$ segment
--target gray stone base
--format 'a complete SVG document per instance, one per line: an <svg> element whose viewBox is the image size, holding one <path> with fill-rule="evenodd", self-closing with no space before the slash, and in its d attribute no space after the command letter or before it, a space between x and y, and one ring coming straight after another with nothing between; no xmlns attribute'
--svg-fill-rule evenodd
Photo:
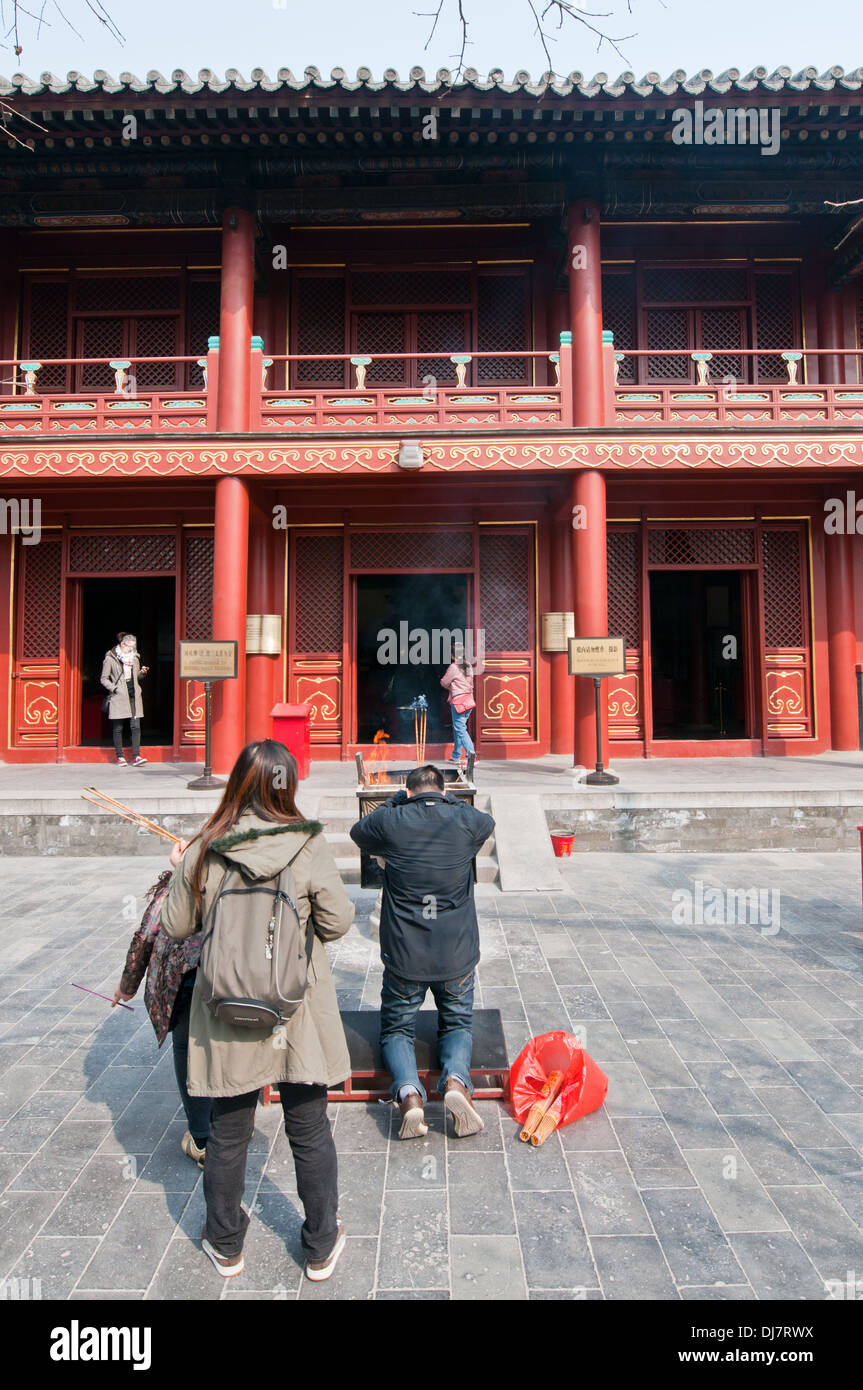
<svg viewBox="0 0 863 1390"><path fill-rule="evenodd" d="M852 805L808 804L768 805L717 804L674 809L662 806L628 808L617 806L591 809L562 806L544 807L549 828L574 832L573 854L595 851L688 853L705 852L744 852L748 850L854 850L860 845L858 827L863 821L863 803Z"/></svg>

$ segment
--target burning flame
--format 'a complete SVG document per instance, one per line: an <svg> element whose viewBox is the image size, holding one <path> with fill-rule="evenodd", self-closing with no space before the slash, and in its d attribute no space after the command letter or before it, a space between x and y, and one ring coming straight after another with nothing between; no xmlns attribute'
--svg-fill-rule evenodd
<svg viewBox="0 0 863 1390"><path fill-rule="evenodd" d="M368 764L377 763L384 759L386 754L385 741L389 739L389 735L381 728L375 733L373 741L374 746L368 760ZM371 769L366 772L366 781L368 785L384 784L387 780L387 774L385 766L378 769Z"/></svg>

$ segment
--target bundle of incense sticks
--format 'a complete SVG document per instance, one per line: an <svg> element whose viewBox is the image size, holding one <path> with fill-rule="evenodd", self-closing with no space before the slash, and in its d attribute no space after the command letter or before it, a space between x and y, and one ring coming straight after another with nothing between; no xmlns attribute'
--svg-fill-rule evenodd
<svg viewBox="0 0 863 1390"><path fill-rule="evenodd" d="M562 1095L559 1094L542 1116L536 1128L530 1136L530 1144L535 1147L540 1146L559 1124L562 1105Z"/></svg>
<svg viewBox="0 0 863 1390"><path fill-rule="evenodd" d="M544 1131L542 1139L534 1140L533 1136L541 1124L544 1117L550 1109L562 1085L564 1076L563 1070L554 1070L549 1075L539 1094L539 1098L531 1107L519 1136L521 1141L539 1144L557 1124L557 1119Z"/></svg>
<svg viewBox="0 0 863 1390"><path fill-rule="evenodd" d="M101 810L110 812L150 832L158 835L175 843L181 838L172 834L168 830L131 809L113 798L93 787L88 787L81 794L81 798L96 806Z"/></svg>

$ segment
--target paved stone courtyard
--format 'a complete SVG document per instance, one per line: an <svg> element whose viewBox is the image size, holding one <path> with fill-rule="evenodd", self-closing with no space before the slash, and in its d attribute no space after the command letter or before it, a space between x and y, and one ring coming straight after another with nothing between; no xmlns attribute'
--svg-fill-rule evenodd
<svg viewBox="0 0 863 1390"><path fill-rule="evenodd" d="M611 1079L607 1104L534 1150L517 1142L516 1125L500 1103L482 1103L486 1131L464 1142L445 1134L442 1104L429 1104L427 1139L401 1144L391 1133L391 1107L354 1103L331 1106L340 1163L341 1209L349 1231L348 1247L331 1282L314 1286L302 1277L293 1167L277 1107L258 1108L245 1197L254 1209L243 1276L223 1282L199 1250L204 1203L200 1174L178 1149L183 1126L168 1043L160 1055L139 992L132 1015L71 988L70 981L112 994L154 860L6 858L0 912L0 1277L40 1279L42 1298L255 1299L826 1299L825 1280L863 1279L863 1050L863 952L859 855L756 852L742 856L584 854L565 866L570 894L515 899L486 889L480 899L483 946L478 1004L501 1009L512 1059L529 1036L558 1027L583 1030L587 1047ZM357 890L358 922L330 953L343 1008L377 1007L381 964L367 923L374 896ZM781 911L752 924L710 920L710 889L781 891Z"/></svg>

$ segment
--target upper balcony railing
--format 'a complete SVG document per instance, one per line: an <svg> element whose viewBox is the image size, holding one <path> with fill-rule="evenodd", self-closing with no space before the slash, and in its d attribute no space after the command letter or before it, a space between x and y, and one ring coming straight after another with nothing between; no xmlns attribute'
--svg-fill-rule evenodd
<svg viewBox="0 0 863 1390"><path fill-rule="evenodd" d="M572 346L564 339L558 352L266 356L253 339L249 418L251 431L282 436L326 433L509 430L573 427ZM728 428L798 424L863 425L863 349L690 351L670 349L617 352L606 343L606 427L704 425ZM213 432L216 428L216 378L219 350L212 347L205 357L101 359L0 360L0 436L90 433L146 433ZM666 370L678 380L632 385L619 379L627 367L637 376L636 358L675 363ZM179 364L191 364L189 375L200 373L200 388L185 390L145 386ZM98 387L75 392L52 390L48 385L71 365ZM726 370L730 362L757 370L761 384L744 383ZM514 361L532 384L500 381ZM286 389L272 389L268 380L275 371L296 384ZM352 381L351 387L319 385L327 373ZM804 377L831 374L846 381L811 384ZM295 383L305 373L317 382L313 387ZM402 378L382 385L381 375Z"/></svg>
<svg viewBox="0 0 863 1390"><path fill-rule="evenodd" d="M614 424L619 425L682 425L695 423L731 427L759 425L781 426L798 423L863 424L863 350L833 348L775 351L734 349L721 351L655 350L614 351ZM619 379L628 369L637 377L639 362L647 365L650 376L678 376L676 383L626 384ZM824 374L825 367L830 374L844 375L846 382L809 384L806 376ZM756 385L738 378L757 375L760 379ZM837 361L844 360L844 372L836 372Z"/></svg>

